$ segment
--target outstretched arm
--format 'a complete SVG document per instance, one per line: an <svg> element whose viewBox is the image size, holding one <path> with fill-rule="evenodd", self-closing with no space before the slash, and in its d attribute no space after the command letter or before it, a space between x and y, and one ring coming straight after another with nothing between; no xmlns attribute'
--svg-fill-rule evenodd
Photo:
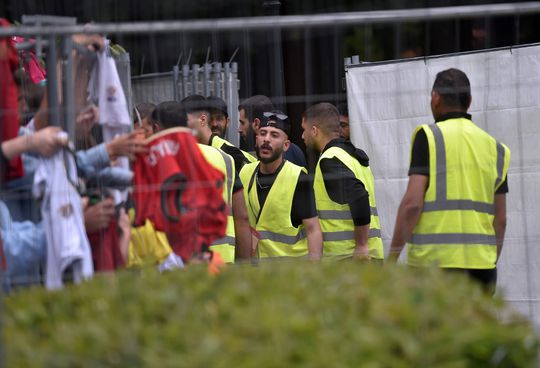
<svg viewBox="0 0 540 368"><path fill-rule="evenodd" d="M3 153L7 160L14 158L25 152L33 152L45 156L50 156L60 147L67 144L67 136L63 135L59 135L61 129L57 127L48 127L30 135L20 136L4 142L2 142L1 148Z"/></svg>

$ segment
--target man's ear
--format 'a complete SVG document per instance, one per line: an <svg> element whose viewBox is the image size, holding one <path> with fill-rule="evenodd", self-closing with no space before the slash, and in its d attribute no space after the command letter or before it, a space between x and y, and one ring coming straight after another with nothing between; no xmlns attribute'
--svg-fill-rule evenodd
<svg viewBox="0 0 540 368"><path fill-rule="evenodd" d="M290 145L290 143L291 143L289 139L286 139L283 146L283 151L285 152L289 149Z"/></svg>
<svg viewBox="0 0 540 368"><path fill-rule="evenodd" d="M314 137L318 137L320 132L320 130L318 126L314 124L312 124L311 128L312 134Z"/></svg>
<svg viewBox="0 0 540 368"><path fill-rule="evenodd" d="M230 121L230 119L228 116L226 119L225 129L227 129L229 125Z"/></svg>
<svg viewBox="0 0 540 368"><path fill-rule="evenodd" d="M201 122L201 126L205 126L208 125L209 122L208 115L207 113L201 113L199 117L199 118Z"/></svg>
<svg viewBox="0 0 540 368"><path fill-rule="evenodd" d="M256 131L258 131L260 126L260 120L259 118L255 118L252 123L253 129Z"/></svg>
<svg viewBox="0 0 540 368"><path fill-rule="evenodd" d="M434 107L439 106L439 105L441 102L441 97L439 93L435 91L432 91L431 94L432 106Z"/></svg>
<svg viewBox="0 0 540 368"><path fill-rule="evenodd" d="M152 132L153 134L157 133L161 131L161 128L159 124L154 122L152 124Z"/></svg>

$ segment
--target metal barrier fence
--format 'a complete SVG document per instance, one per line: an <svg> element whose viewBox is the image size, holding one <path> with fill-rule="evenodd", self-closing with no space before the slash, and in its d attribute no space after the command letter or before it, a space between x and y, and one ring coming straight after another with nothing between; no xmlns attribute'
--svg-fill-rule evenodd
<svg viewBox="0 0 540 368"><path fill-rule="evenodd" d="M197 64L190 65L174 66L172 72L141 75L132 77L132 100L135 105L142 102L158 103L171 100L180 101L186 97L196 94L204 96L216 96L221 98L226 102L230 121L228 126L226 138L234 145L239 145L238 126L238 112L240 81L238 77L238 64L234 62L214 62L201 65Z"/></svg>

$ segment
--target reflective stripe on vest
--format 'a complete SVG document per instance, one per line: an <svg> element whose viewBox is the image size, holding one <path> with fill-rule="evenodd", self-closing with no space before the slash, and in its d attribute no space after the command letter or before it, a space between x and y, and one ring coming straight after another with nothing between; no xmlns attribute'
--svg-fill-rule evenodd
<svg viewBox="0 0 540 368"><path fill-rule="evenodd" d="M219 152L223 158L223 159L225 163L227 180L227 203L232 209L232 182L234 179L233 167L234 163L231 157L226 155L223 151L219 150Z"/></svg>
<svg viewBox="0 0 540 368"><path fill-rule="evenodd" d="M417 128L414 134L423 128L428 138L430 157L430 184L436 188L428 187L421 217L408 243L409 264L420 266L434 263L442 267L486 269L495 267L496 253L496 240L492 223L495 212L493 195L505 178L507 170L506 148L467 119L448 119L459 121L441 122ZM447 152L452 152L451 161L451 177L448 176L448 167ZM449 199L449 184L453 194L468 199ZM457 144L463 144L463 151L455 149ZM475 164L482 165L483 171L477 170ZM470 166L463 166L463 162L470 162ZM494 166L485 166L491 161ZM456 186L464 181L466 185ZM467 128L467 136L462 132ZM489 187L490 181L495 187ZM447 151L446 142L450 145ZM496 144L496 158L494 148ZM469 173L465 170L474 170ZM431 132L432 138L427 133Z"/></svg>
<svg viewBox="0 0 540 368"><path fill-rule="evenodd" d="M415 245L436 244L476 244L491 245L496 246L496 239L494 235L476 234L443 233L439 233L437 234L416 234L412 235L411 239L411 243L414 243Z"/></svg>
<svg viewBox="0 0 540 368"><path fill-rule="evenodd" d="M233 182L235 179L235 171L233 158L218 148L211 146L199 144L201 151L209 163L220 171L225 175L227 184L224 188L224 199L227 204L229 213L228 218L226 233L224 237L215 240L210 247L211 250L219 253L225 263L233 263L235 258L235 243L234 222L231 209L232 203L232 196Z"/></svg>
<svg viewBox="0 0 540 368"><path fill-rule="evenodd" d="M214 241L212 245L218 245L225 244L234 245L236 240L235 241L235 237L229 236L227 235Z"/></svg>
<svg viewBox="0 0 540 368"><path fill-rule="evenodd" d="M318 212L318 216L320 219L337 220L342 219L349 220L353 219L350 211L331 210L320 210L316 212ZM376 207L370 207L370 211L372 216L378 216L378 212Z"/></svg>
<svg viewBox="0 0 540 368"><path fill-rule="evenodd" d="M296 236L290 236L282 234L269 231L258 231L258 232L262 239L269 240L274 242L278 242L287 244L292 245L306 238L305 230L304 232L303 228Z"/></svg>
<svg viewBox="0 0 540 368"><path fill-rule="evenodd" d="M350 240L354 241L355 239L354 231L338 231L334 232L323 232L323 241L339 241ZM369 229L368 238L381 238L381 233L380 229Z"/></svg>

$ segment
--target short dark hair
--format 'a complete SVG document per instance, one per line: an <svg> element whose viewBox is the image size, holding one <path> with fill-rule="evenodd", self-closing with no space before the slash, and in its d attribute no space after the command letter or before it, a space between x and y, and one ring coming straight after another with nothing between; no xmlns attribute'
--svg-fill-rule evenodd
<svg viewBox="0 0 540 368"><path fill-rule="evenodd" d="M147 102L144 102L137 104L135 108L134 109L134 116L136 120L139 115L141 120L151 116L152 113L156 107L156 105L152 103Z"/></svg>
<svg viewBox="0 0 540 368"><path fill-rule="evenodd" d="M445 70L438 73L434 81L433 90L441 96L443 103L449 107L459 108L465 110L469 108L471 100L471 94L470 81L464 72L458 69L452 68Z"/></svg>
<svg viewBox="0 0 540 368"><path fill-rule="evenodd" d="M246 116L250 123L254 121L257 117L260 120L262 120L264 112L273 111L274 107L271 101L267 96L261 95L256 95L248 98L241 103L238 108L239 111L243 109L245 112Z"/></svg>
<svg viewBox="0 0 540 368"><path fill-rule="evenodd" d="M204 112L209 113L210 111L209 104L206 98L201 95L196 94L185 97L181 102L184 107L186 112L189 113Z"/></svg>
<svg viewBox="0 0 540 368"><path fill-rule="evenodd" d="M318 124L319 128L326 134L331 133L339 133L340 126L339 119L339 113L336 107L330 103L323 102L314 105L310 107L304 112L303 116L305 120L313 121Z"/></svg>
<svg viewBox="0 0 540 368"><path fill-rule="evenodd" d="M152 113L152 119L155 123L159 125L164 129L175 127L187 127L187 118L186 111L183 105L176 101L166 101L158 104Z"/></svg>
<svg viewBox="0 0 540 368"><path fill-rule="evenodd" d="M348 117L349 116L348 107L347 101L343 101L345 102L341 102L336 106L340 116L344 116Z"/></svg>
<svg viewBox="0 0 540 368"><path fill-rule="evenodd" d="M210 111L209 112L213 114L219 113L225 115L223 116L228 117L228 111L226 102L223 99L216 96L209 96L205 99L207 100L208 107Z"/></svg>

